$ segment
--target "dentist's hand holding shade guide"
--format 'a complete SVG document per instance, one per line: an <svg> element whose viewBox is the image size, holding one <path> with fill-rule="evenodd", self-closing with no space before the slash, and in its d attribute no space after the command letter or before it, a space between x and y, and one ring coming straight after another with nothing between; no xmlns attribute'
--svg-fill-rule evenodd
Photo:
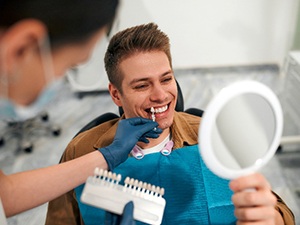
<svg viewBox="0 0 300 225"><path fill-rule="evenodd" d="M86 182L81 198L81 201L89 205L100 208L107 211L118 215L122 215L125 205L132 200L134 207L133 219L149 224L157 225L161 224L162 219L166 202L163 197L164 193L164 188L156 186L127 177L124 181L124 185L119 184L122 178L120 174L116 174L109 171L96 168L94 172L94 176L89 177Z"/></svg>
<svg viewBox="0 0 300 225"><path fill-rule="evenodd" d="M89 177L86 182L81 199L82 202L118 215L122 215L124 208L128 202L133 202L134 207L133 218L139 221L150 224L157 225L161 224L166 203L165 199L162 197L164 194L164 188L141 182L128 177L124 181L125 185L120 185L121 175L96 168L93 177ZM155 123L155 111L153 107L151 107L151 118ZM154 131L158 130L155 126ZM144 158L142 154L140 158Z"/></svg>

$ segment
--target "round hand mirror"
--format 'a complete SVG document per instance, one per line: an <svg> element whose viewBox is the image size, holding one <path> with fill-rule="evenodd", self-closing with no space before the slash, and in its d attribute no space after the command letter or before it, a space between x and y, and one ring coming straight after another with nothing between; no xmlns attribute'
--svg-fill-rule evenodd
<svg viewBox="0 0 300 225"><path fill-rule="evenodd" d="M281 107L277 96L266 86L258 82L252 81L240 81L223 88L213 99L209 104L202 118L199 129L199 146L200 152L205 163L212 172L221 177L227 179L232 179L252 173L258 170L270 160L275 153L279 145L283 127L283 116Z"/></svg>

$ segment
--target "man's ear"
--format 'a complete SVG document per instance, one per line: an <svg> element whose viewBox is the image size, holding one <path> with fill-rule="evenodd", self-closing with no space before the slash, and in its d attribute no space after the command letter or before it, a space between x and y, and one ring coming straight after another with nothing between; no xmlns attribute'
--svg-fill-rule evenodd
<svg viewBox="0 0 300 225"><path fill-rule="evenodd" d="M109 83L109 91L112 98L112 99L117 106L122 107L122 103L120 98L120 94L121 95L119 91L113 84Z"/></svg>
<svg viewBox="0 0 300 225"><path fill-rule="evenodd" d="M4 61L6 70L5 73L10 74L12 70L22 64L22 60L26 60L27 55L33 53L30 51L35 51L39 48L39 43L45 38L47 34L47 30L45 25L41 22L37 20L31 19L27 19L16 23L10 27L2 34L1 41L0 50L2 61Z"/></svg>

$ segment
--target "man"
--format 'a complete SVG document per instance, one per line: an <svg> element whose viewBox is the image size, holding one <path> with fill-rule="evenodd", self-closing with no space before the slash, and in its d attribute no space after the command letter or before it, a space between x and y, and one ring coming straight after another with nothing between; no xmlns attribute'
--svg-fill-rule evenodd
<svg viewBox="0 0 300 225"><path fill-rule="evenodd" d="M150 139L149 143L137 142L135 150L145 155L141 159L133 152L129 159L115 168L114 172L121 173L123 178L127 176L165 188L165 198L167 203L162 224L235 224L238 220L238 224L294 224L293 214L282 201L279 197L274 195L267 180L261 174L255 174L233 180L230 184L231 192L227 181L217 177L207 169L200 156L197 143L200 118L174 110L177 98L177 88L172 68L169 39L155 24L150 23L121 31L112 38L108 47L105 57L105 66L110 81L109 88L112 99L116 105L122 107L124 111L122 118L109 121L81 134L69 144L63 156L62 161L68 161L110 144L113 139L117 125L125 118L139 117L155 119L163 131L157 139ZM49 203L47 218L46 224L100 224L104 219L104 214L102 210L90 207L79 201L84 186L80 186L67 194ZM250 188L257 190L253 192L245 191ZM173 148L167 148L171 144Z"/></svg>

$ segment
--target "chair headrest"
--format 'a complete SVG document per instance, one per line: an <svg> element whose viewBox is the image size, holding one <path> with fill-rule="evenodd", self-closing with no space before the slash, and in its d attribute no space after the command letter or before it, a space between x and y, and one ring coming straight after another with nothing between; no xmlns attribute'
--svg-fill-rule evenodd
<svg viewBox="0 0 300 225"><path fill-rule="evenodd" d="M178 94L177 95L177 102L175 108L175 109L177 112L181 112L184 111L184 101L182 92L179 84L177 80L176 81Z"/></svg>

